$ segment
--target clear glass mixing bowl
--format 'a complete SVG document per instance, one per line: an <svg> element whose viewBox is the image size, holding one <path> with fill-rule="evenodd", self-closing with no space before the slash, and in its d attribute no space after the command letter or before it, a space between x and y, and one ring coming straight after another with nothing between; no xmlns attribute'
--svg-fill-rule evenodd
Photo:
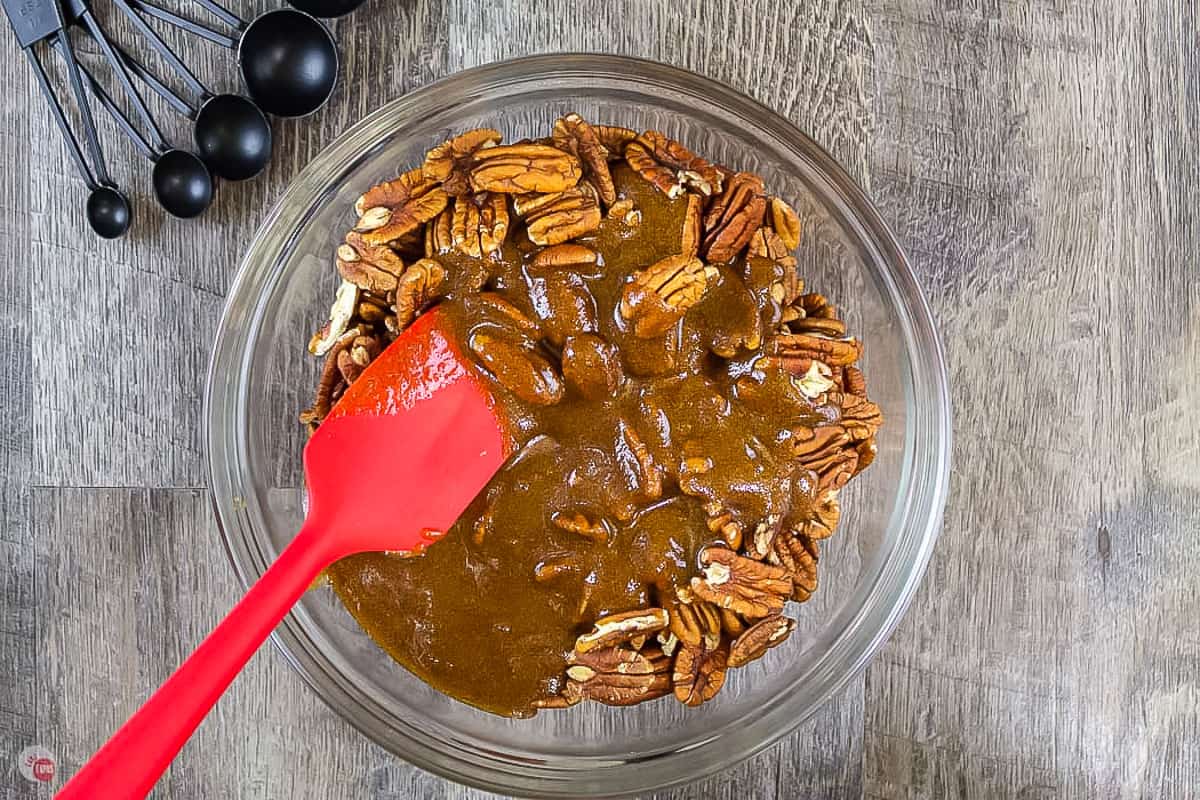
<svg viewBox="0 0 1200 800"><path fill-rule="evenodd" d="M368 736L410 762L454 780L500 792L540 796L608 796L686 782L745 758L793 730L865 665L896 625L918 584L939 530L949 469L950 421L946 374L937 333L905 255L873 206L831 157L785 119L721 84L659 64L608 56L556 55L505 62L465 71L394 101L353 127L308 166L266 218L230 290L211 364L207 392L207 437L214 502L230 556L243 582L257 578L300 526L302 515L301 451L306 438L295 414L309 403L319 365L305 350L311 330L324 321L337 280L331 254L353 219L352 202L368 187L420 162L426 149L465 129L489 125L512 139L543 135L556 117L573 110L593 121L662 131L716 162L761 174L771 190L791 202L805 222L799 265L808 286L831 297L864 343L870 392L885 414L877 461L842 494L843 526L822 551L821 588L810 602L790 609L800 622L791 640L748 668L734 671L718 699L695 710L668 698L625 710L588 704L526 720L504 719L475 710L430 689L379 651L327 589L311 591L277 630L274 641L320 696ZM504 598L480 597L481 606Z"/></svg>

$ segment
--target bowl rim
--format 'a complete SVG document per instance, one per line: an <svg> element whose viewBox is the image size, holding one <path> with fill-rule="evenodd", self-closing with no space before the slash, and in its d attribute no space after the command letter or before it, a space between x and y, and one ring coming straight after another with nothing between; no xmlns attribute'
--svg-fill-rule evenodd
<svg viewBox="0 0 1200 800"><path fill-rule="evenodd" d="M742 761L790 734L860 673L890 636L914 598L939 533L949 485L952 417L944 352L929 306L901 244L866 194L829 153L787 119L736 89L699 74L651 60L604 54L562 53L508 59L458 71L384 104L343 132L298 174L261 222L228 290L208 367L202 414L211 500L226 553L244 587L256 580L271 558L261 551L238 554L237 530L250 522L232 490L227 453L229 436L216 421L221 410L245 399L219 370L227 353L239 355L243 367L249 363L248 343L261 311L237 307L236 301L252 286L254 298L266 287L259 262L275 263L297 232L294 225L283 238L269 236L282 224L301 221L295 209L309 209L328 190L314 176L376 120L414 112L437 98L466 93L504 81L593 76L655 86L701 97L739 114L807 160L825 179L865 242L877 247L891 298L901 321L912 374L906 386L910 425L906 426L905 460L912 467L901 474L897 511L907 535L900 540L863 601L862 609L876 608L872 601L891 580L902 579L898 599L873 619L874 634L854 648L850 667L838 675L825 675L813 703L801 713L781 716L782 696L765 705L749 728L729 737L719 758L699 759L696 750L716 742L717 736L687 750L670 750L649 759L660 767L672 757L675 769L658 780L631 780L630 760L578 759L579 763L551 765L472 751L464 743L435 744L389 725L367 708L361 691L330 665L308 660L304 640L311 641L291 612L271 635L273 643L323 702L371 740L414 765L454 781L490 791L541 797L581 796L608 797L687 784ZM914 448L914 426L933 438L935 448ZM581 770L612 765L602 780ZM399 734L407 746L398 746L388 734ZM690 769L680 770L680 757L689 758ZM362 715L348 713L347 705L364 710Z"/></svg>

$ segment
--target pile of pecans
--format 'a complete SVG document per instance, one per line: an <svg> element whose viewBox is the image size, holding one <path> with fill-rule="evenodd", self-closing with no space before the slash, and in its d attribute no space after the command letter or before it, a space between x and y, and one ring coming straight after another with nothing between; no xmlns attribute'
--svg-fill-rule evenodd
<svg viewBox="0 0 1200 800"><path fill-rule="evenodd" d="M615 310L634 337L649 340L668 336L717 283L719 268L736 268L768 314L711 341L713 357L751 359L737 390L747 398L776 376L822 416L820 424L797 426L788 439L804 500L748 525L721 493L727 478L705 453L680 452L674 464L655 460L632 426L622 431L646 487L675 482L682 494L702 499L713 541L697 554L699 571L658 606L603 616L577 639L559 695L540 702L540 707L566 707L585 699L624 706L671 694L686 705L699 705L719 693L728 669L746 664L788 639L796 623L782 614L788 601L804 602L816 591L820 541L832 535L840 518L838 492L874 459L881 412L869 399L858 363L863 350L825 296L805 292L793 253L801 242L801 220L784 200L769 195L760 176L714 165L661 133L590 124L574 113L557 120L549 138L505 145L498 130L470 130L428 151L422 165L367 191L355 205L357 220L336 251L336 266L342 278L327 323L311 337L310 352L326 358L313 405L300 415L314 429L374 357L421 313L444 298L473 295L515 332L512 338L473 335L468 345L488 375L523 403L553 406L574 391L584 398L612 397L627 378L618 351L600 335L593 320L568 313L540 321L489 289L493 267L516 245L531 268L549 272L597 269L598 254L590 239L607 219L636 228L642 211L617 191L612 172L621 163L667 198L686 204L678 252L635 270L625 280ZM601 542L608 533L598 521L565 512L554 519L561 528Z"/></svg>

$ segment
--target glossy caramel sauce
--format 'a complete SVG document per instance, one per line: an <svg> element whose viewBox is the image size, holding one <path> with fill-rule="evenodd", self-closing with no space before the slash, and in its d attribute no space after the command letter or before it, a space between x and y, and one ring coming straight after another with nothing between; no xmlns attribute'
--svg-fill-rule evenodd
<svg viewBox="0 0 1200 800"><path fill-rule="evenodd" d="M417 558L375 553L348 557L329 569L331 585L359 623L387 653L430 685L464 702L501 715L530 716L537 701L558 694L573 641L601 615L667 602L697 571L696 552L717 537L708 528L709 509L726 509L749 530L766 517L807 509L813 490L811 474L795 465L790 432L836 413L813 405L782 371L762 371L754 364L762 354L743 345L758 345L778 323L780 311L768 288L779 277L775 263L752 257L721 268L717 283L666 336L639 340L615 310L623 287L633 272L679 251L686 199L669 200L623 165L613 170L621 198L630 198L643 217L637 226L606 218L596 234L576 240L600 252L600 263L586 272L539 273L528 266L537 249L520 235L510 237L501 262L441 257L456 286L441 303L465 341L490 317L472 298L482 281L549 331L590 325L619 351L625 380L612 395L588 400L570 388L556 405L528 405L497 385L497 396L508 412L517 452L443 539ZM568 280L581 308L552 320L546 280ZM661 468L661 488L648 486L626 431L631 428ZM681 462L691 457L711 459L712 469L685 495L677 484ZM554 522L578 514L597 526L590 536L572 532ZM555 363L562 342L543 341L549 361Z"/></svg>

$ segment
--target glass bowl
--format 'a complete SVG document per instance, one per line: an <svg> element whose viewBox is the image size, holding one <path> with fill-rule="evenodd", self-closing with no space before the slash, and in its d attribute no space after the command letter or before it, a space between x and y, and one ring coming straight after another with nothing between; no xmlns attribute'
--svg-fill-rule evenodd
<svg viewBox="0 0 1200 800"><path fill-rule="evenodd" d="M337 281L332 252L354 219L352 204L365 189L419 163L426 149L465 129L486 126L502 130L508 140L544 135L556 117L573 110L596 122L663 131L712 161L763 175L769 189L794 205L805 224L798 262L807 286L829 296L865 344L864 366L872 395L885 415L876 462L843 492L843 525L822 551L821 588L809 602L789 610L800 622L790 640L747 668L734 671L716 701L687 709L669 697L629 709L586 704L520 721L476 711L429 688L379 651L327 588L310 591L274 634L276 645L321 697L367 736L412 763L448 778L490 790L529 796L612 796L687 782L746 758L794 729L861 670L895 627L919 582L939 530L949 474L950 422L946 374L937 333L905 255L871 203L831 157L785 119L721 84L660 64L610 56L553 55L504 62L461 72L390 103L350 129L307 167L264 221L232 286L215 344L207 388L207 436L213 498L230 557L243 582L257 578L300 526L303 511L301 453L306 437L295 417L310 401L319 365L305 350L311 331L325 320Z"/></svg>

